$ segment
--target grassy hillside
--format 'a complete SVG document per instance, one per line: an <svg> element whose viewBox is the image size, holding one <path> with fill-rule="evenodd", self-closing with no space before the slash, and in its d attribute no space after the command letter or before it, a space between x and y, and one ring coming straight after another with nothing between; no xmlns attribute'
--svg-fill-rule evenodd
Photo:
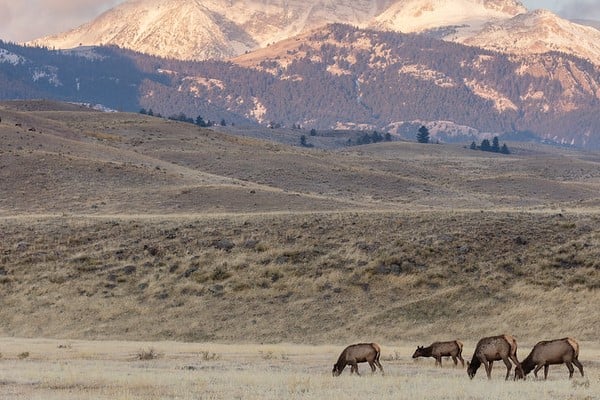
<svg viewBox="0 0 600 400"><path fill-rule="evenodd" d="M599 155L539 146L510 144L514 154L505 156L467 150L460 146L388 143L338 151L304 149L223 134L189 125L135 114L107 113L41 102L0 104L0 299L0 336L251 342L341 343L353 340L416 341L458 337L473 341L482 335L509 332L526 341L569 335L593 342L600 328L600 274Z"/></svg>

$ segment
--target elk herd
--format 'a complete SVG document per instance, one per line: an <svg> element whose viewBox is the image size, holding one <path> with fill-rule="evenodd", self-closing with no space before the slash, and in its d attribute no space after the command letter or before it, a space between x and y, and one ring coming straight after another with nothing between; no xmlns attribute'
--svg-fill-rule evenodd
<svg viewBox="0 0 600 400"><path fill-rule="evenodd" d="M491 379L492 368L494 361L503 361L506 367L506 375L504 379L508 380L513 366L515 367L514 379L524 379L532 370L536 378L540 369L544 367L544 379L547 379L549 366L559 364L565 364L569 371L569 378L572 378L574 370L573 365L578 368L582 376L584 376L583 365L578 361L579 351L579 344L575 339L568 337L560 339L541 341L534 346L528 356L520 363L517 357L517 341L513 336L506 334L496 336L486 337L479 340L475 348L471 361L467 363L467 375L473 380L479 367L483 365L488 379ZM351 366L351 373L359 375L358 368L358 363L368 362L373 374L378 367L383 375L384 371L380 362L381 348L377 343L360 343L348 346L343 350L333 368L333 376L339 376L347 365ZM442 357L451 357L456 367L459 360L464 369L465 362L462 356L463 343L457 339L452 341L436 342L427 347L418 346L411 358L426 357L434 357L436 366L442 366Z"/></svg>

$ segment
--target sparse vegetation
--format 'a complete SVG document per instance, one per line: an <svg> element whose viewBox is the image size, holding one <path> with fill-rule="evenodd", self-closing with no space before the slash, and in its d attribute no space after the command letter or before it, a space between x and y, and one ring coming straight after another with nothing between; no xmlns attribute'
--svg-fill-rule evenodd
<svg viewBox="0 0 600 400"><path fill-rule="evenodd" d="M153 360L159 358L159 354L152 348L148 348L150 349L142 349L137 352L136 357L137 360L145 361L149 360Z"/></svg>
<svg viewBox="0 0 600 400"><path fill-rule="evenodd" d="M200 352L201 356L201 360L204 361L215 361L220 359L219 355L213 352L206 351L202 351Z"/></svg>

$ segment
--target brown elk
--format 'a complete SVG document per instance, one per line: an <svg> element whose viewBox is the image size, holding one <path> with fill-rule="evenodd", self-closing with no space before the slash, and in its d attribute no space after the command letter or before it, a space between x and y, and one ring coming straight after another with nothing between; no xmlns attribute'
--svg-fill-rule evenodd
<svg viewBox="0 0 600 400"><path fill-rule="evenodd" d="M515 364L516 370L515 375L520 378L524 377L521 365L517 357L517 344L516 340L513 336L504 334L504 335L482 338L477 344L471 363L467 362L467 370L468 376L472 379L475 375L478 368L483 364L485 368L488 379L491 379L492 366L494 361L503 360L506 366L507 370L505 379L508 379L512 366L511 361Z"/></svg>
<svg viewBox="0 0 600 400"><path fill-rule="evenodd" d="M368 362L373 374L376 370L376 365L381 371L383 375L384 371L383 368L379 361L381 351L380 346L376 343L360 343L347 346L342 352L333 368L332 372L333 376L339 376L347 365L351 365L351 374L355 372L359 376L358 367L358 363Z"/></svg>
<svg viewBox="0 0 600 400"><path fill-rule="evenodd" d="M578 368L582 376L584 376L583 365L578 361L579 349L579 344L574 338L565 338L547 341L540 341L535 345L528 356L521 363L524 376L533 370L536 378L539 370L544 366L544 379L547 379L549 365L561 364L565 363L569 371L569 379L571 379L574 371L573 364Z"/></svg>
<svg viewBox="0 0 600 400"><path fill-rule="evenodd" d="M462 355L463 343L458 340L452 340L454 341L438 342L433 342L429 347L418 346L413 355L412 358L423 357L431 357L435 358L435 365L442 366L442 357L451 357L455 366L458 364L458 360L460 360L463 368L465 364Z"/></svg>

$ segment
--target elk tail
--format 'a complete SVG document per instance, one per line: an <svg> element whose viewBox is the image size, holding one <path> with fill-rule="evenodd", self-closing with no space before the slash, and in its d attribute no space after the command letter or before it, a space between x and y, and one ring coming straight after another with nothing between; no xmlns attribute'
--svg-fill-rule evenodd
<svg viewBox="0 0 600 400"><path fill-rule="evenodd" d="M376 355L375 360L379 361L381 352L381 350L380 346L376 343L371 343L371 346L375 349L376 353Z"/></svg>
<svg viewBox="0 0 600 400"><path fill-rule="evenodd" d="M573 349L574 351L574 358L577 359L578 359L579 351L579 345L577 341L573 338L570 337L566 338L567 341Z"/></svg>
<svg viewBox="0 0 600 400"><path fill-rule="evenodd" d="M515 355L516 358L517 356L517 342L515 338L511 335L505 334L503 336L504 338L507 342L509 344L511 353Z"/></svg>
<svg viewBox="0 0 600 400"><path fill-rule="evenodd" d="M462 342L459 340L455 340L455 342L457 345L459 349L459 350L458 354L460 355L462 354L463 346L463 342Z"/></svg>

